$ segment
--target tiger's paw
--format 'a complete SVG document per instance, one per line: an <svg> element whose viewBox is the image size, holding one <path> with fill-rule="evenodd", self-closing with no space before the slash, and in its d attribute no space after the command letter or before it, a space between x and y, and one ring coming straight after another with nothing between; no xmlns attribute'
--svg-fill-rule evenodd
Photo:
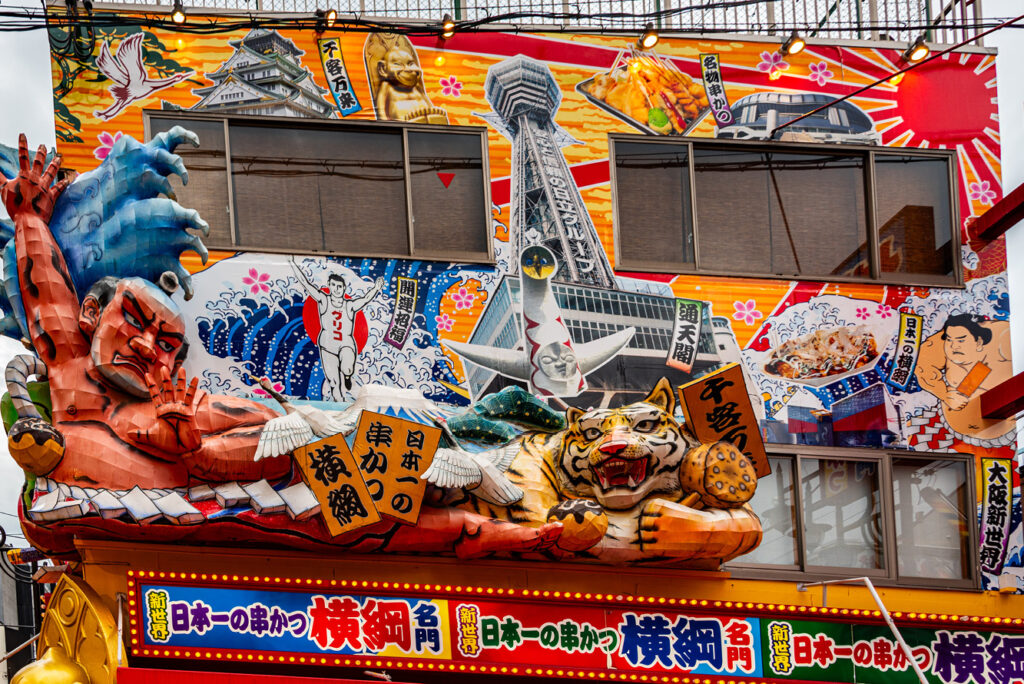
<svg viewBox="0 0 1024 684"><path fill-rule="evenodd" d="M63 458L65 447L64 437L59 430L41 418L33 417L19 418L12 426L8 434L9 452L21 468L37 476L43 476L54 470Z"/></svg>
<svg viewBox="0 0 1024 684"><path fill-rule="evenodd" d="M607 531L609 522L606 514L600 505L593 501L582 499L570 499L560 503L550 509L547 516L548 523L561 523L563 530L557 542L558 548L571 552L583 551L592 547L602 539Z"/></svg>
<svg viewBox="0 0 1024 684"><path fill-rule="evenodd" d="M689 451L680 466L679 477L684 491L697 493L705 506L718 509L738 508L753 497L757 483L757 475L753 464L748 457L732 444L726 441L697 446Z"/></svg>
<svg viewBox="0 0 1024 684"><path fill-rule="evenodd" d="M662 499L651 499L644 504L638 529L639 543L645 554L652 556L666 556L682 560L703 559L716 559L723 562L752 549L760 542L762 530L759 519L746 506L730 509L716 509L700 510L678 503Z"/></svg>

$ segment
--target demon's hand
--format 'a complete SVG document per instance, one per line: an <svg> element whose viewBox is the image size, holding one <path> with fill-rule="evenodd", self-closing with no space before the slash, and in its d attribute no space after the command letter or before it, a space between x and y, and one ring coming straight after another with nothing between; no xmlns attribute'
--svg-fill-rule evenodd
<svg viewBox="0 0 1024 684"><path fill-rule="evenodd" d="M169 178L176 174L187 185L188 175L181 157L174 153L175 147L186 142L198 147L200 139L190 131L176 125L172 130L155 135L149 143L142 144L128 136L121 136L100 167L79 177L57 203L50 226L68 263L76 287L81 294L101 277L113 274L123 277L140 277L155 282L164 271L176 272L188 299L193 294L191 276L178 261L182 252L195 251L205 263L209 255L200 235L188 231L192 229L207 235L210 228L194 209L187 209L176 203Z"/></svg>
<svg viewBox="0 0 1024 684"><path fill-rule="evenodd" d="M60 157L55 157L47 166L46 162L47 152L45 145L39 147L34 159L31 159L26 136L22 134L19 138L19 171L16 177L9 180L0 173L0 197L10 216L17 222L19 218L32 216L48 222L53 212L55 203L68 182L52 183L60 167Z"/></svg>
<svg viewBox="0 0 1024 684"><path fill-rule="evenodd" d="M156 411L157 418L170 428L171 436L166 445L156 445L171 453L189 453L197 450L201 445L202 437L196 421L196 407L202 395L197 391L199 378L193 378L192 382L187 385L184 368L178 371L176 381L172 380L167 369L162 367L159 380L155 379L150 374L146 375L147 386Z"/></svg>

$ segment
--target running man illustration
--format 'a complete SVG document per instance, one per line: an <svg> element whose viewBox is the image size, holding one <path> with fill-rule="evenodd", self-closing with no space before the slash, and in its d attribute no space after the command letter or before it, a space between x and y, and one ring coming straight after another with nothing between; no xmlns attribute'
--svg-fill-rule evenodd
<svg viewBox="0 0 1024 684"><path fill-rule="evenodd" d="M356 316L383 288L385 282L383 278L377 278L373 287L358 297L347 296L347 284L344 276L334 273L328 276L326 292L313 284L294 259L288 260L299 282L317 305L320 325L320 331L316 341L319 349L325 377L329 390L323 398L342 402L344 390L351 390L358 350L354 333Z"/></svg>

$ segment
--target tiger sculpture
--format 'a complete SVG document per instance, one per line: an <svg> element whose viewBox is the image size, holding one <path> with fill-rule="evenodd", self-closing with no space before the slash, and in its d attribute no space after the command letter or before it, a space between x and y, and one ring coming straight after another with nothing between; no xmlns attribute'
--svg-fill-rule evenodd
<svg viewBox="0 0 1024 684"><path fill-rule="evenodd" d="M752 462L730 443L701 444L687 427L680 425L673 416L675 401L670 382L663 377L644 400L617 409L567 410L568 428L554 433L527 433L520 438L519 451L505 475L524 492L521 500L508 506L497 506L476 498L458 504L487 516L526 525L563 522L563 528L555 554L615 563L651 561L674 562L691 567L709 568L753 550L762 538L761 522L746 503L755 493L757 477Z"/></svg>

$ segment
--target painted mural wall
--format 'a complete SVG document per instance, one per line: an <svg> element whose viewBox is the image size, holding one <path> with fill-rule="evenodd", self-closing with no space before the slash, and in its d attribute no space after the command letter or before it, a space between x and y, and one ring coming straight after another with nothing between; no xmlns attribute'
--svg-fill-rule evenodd
<svg viewBox="0 0 1024 684"><path fill-rule="evenodd" d="M275 393L314 400L351 401L359 387L375 382L416 390L440 405L465 406L512 383L583 406L618 406L642 399L660 374L677 386L734 361L741 364L765 441L974 453L983 527L990 551L981 555L987 583L1022 559L1019 475L1011 462L1016 438L1012 421L982 421L977 396L1011 375L1005 250L1001 239L985 246L969 240L969 222L1002 196L994 56L975 53L956 54L850 99L857 116L842 131L798 133L796 139L956 150L964 289L616 272L608 134L757 138L767 134L765 124L743 120L742 105L794 96L807 104L842 96L897 69L899 50L817 46L784 58L775 43L663 39L653 56L631 54L622 37L556 34L460 34L450 40L355 33L252 32L202 36L117 27L100 33L91 52L81 52L60 28L51 31L57 137L66 168L97 171L67 190L78 193L77 210L53 215L79 293L108 271L154 279L165 270L176 270L191 299L182 302L191 348L185 368L210 393L268 396L252 377L267 376ZM494 264L229 252L207 252L193 231L205 225L197 213L160 198L141 181L148 170L170 178L177 170L166 154L132 142L145 140L143 108L487 126ZM553 204L564 213L560 235L526 231L514 194L515 181L531 165L546 167L566 190ZM523 127L499 107L499 90L528 77L547 90L533 119L540 152L526 152ZM148 203L146 212L102 203L126 177ZM583 324L632 306L636 324L579 335ZM992 464L1007 471L1009 491L992 501ZM277 91L260 86L250 74L262 68L280 74ZM512 343L492 343L498 326L511 326ZM168 155L188 138L171 136L161 140ZM437 173L436 192L442 197L453 179ZM7 287L10 312L21 308L16 288ZM19 335L14 314L5 319L8 334Z"/></svg>

